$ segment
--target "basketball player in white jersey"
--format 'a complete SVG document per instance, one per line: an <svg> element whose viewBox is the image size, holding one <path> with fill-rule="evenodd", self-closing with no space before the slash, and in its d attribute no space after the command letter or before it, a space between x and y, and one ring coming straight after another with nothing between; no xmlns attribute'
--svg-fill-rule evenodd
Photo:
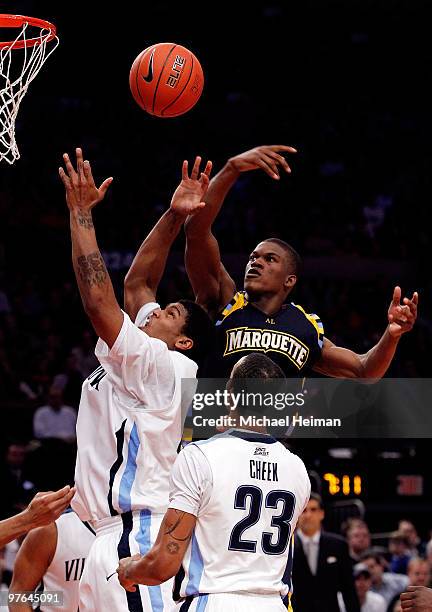
<svg viewBox="0 0 432 612"><path fill-rule="evenodd" d="M73 167L68 155L64 156L67 173L60 167L59 173L66 189L66 198L70 213L73 266L84 307L99 338L95 352L101 365L83 384L77 424L77 459L75 477L77 492L73 507L82 520L91 522L97 534L86 563L80 586L80 611L169 610L172 605L171 585L151 588L144 587L134 593L126 593L119 584L116 573L119 558L148 551L155 540L169 500L169 475L182 434L184 412L189 404L181 395L181 378L195 378L197 365L187 354L196 357L212 329L206 313L194 303L183 300L169 305L163 311L155 301L156 290L162 275L169 250L187 215L202 207L202 198L208 186L211 163L207 164L204 174L199 172L200 158L196 159L189 179L187 161L183 165L182 180L173 197L170 208L155 226L140 249L145 265L140 268L139 288L125 296L137 325L118 306L108 273L97 245L91 210L104 196L112 179L105 180L99 189L95 186L88 161L83 161L82 150L77 148L77 169Z"/></svg>
<svg viewBox="0 0 432 612"><path fill-rule="evenodd" d="M177 576L176 586L182 599L176 608L181 611L232 612L274 611L286 610L281 599L290 588L281 580L292 556L292 535L299 517L307 503L310 493L310 481L303 461L258 427L249 430L233 429L204 441L192 443L185 447L178 457L172 471L170 502L155 545L146 556L121 560L118 570L120 582L127 589L133 591L136 584L155 585L176 574L183 562L183 575ZM284 376L281 368L263 354L253 353L244 357L234 366L229 384L236 393L248 387L245 378L280 378ZM239 407L230 413L233 419L248 413Z"/></svg>
<svg viewBox="0 0 432 612"><path fill-rule="evenodd" d="M61 605L56 605L55 609L60 612L74 612L78 611L79 595L79 583L87 556L96 534L88 523L83 523L73 511L67 511L54 522L44 527L32 530L25 538L18 552L15 562L10 592L32 592L42 583L44 589L39 592L54 591L62 593L63 600ZM9 610L15 612L26 612L32 610L31 604L22 603L9 604ZM40 608L41 612L52 610L52 606L41 604Z"/></svg>

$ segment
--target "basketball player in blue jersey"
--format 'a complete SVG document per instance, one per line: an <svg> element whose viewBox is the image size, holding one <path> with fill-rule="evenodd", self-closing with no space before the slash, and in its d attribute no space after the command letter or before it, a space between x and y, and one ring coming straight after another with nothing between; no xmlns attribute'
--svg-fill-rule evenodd
<svg viewBox="0 0 432 612"><path fill-rule="evenodd" d="M186 221L186 268L198 303L204 306L216 321L216 341L208 356L207 366L200 370L200 375L227 377L234 363L240 357L253 351L263 351L278 363L287 376L303 376L307 365L322 374L333 377L362 378L381 378L388 369L402 335L413 327L417 315L418 293L414 293L410 300L406 296L401 304L401 288L395 287L392 300L387 314L388 324L379 342L366 353L361 355L333 344L324 334L323 326L317 316L308 314L299 306L286 301L299 276L300 258L291 246L281 240L270 238L259 243L251 253L245 271L243 291L237 291L235 284L222 264L218 244L211 230L214 221L220 210L226 196L243 171L262 169L273 179L279 179L281 169L287 172L291 171L283 155L297 152L292 147L280 145L258 147L231 158L219 173L212 179L205 197L207 207Z"/></svg>
<svg viewBox="0 0 432 612"><path fill-rule="evenodd" d="M182 450L175 463L171 476L170 503L154 547L146 556L121 560L118 570L121 585L133 592L137 583L155 585L176 574L182 563L184 570L176 577L176 589L181 599L177 611L224 612L253 612L286 610L281 599L291 587L282 581L285 568L292 560L292 536L298 519L309 500L310 482L304 463L268 434L261 425L246 428L234 428L207 440L191 443ZM260 379L264 389L266 381L284 377L283 370L265 355L253 353L243 357L234 367L227 388L234 393L247 392L252 379ZM247 406L240 406L230 412L234 421L249 414ZM254 413L257 418L260 408L255 406Z"/></svg>
<svg viewBox="0 0 432 612"><path fill-rule="evenodd" d="M75 472L76 494L72 507L82 521L89 521L96 532L96 537L88 555L79 589L79 612L102 611L168 611L172 605L171 586L167 585L141 589L133 594L125 592L119 585L115 571L120 558L148 550L154 541L169 500L169 476L181 438L185 413L189 403L182 393L181 379L196 377L197 365L194 359L202 349L213 327L205 311L195 303L184 300L170 304L163 310L156 302L156 292L170 248L187 215L204 206L202 198L208 186L211 163L207 164L204 174L199 172L200 158L196 159L189 178L187 161L183 165L182 180L173 197L170 207L150 233L140 251L141 260L139 289L132 287L126 294L126 303L136 324L121 309L116 299L111 281L98 247L92 217L92 208L103 199L112 179L106 179L98 189L94 183L89 162L83 160L82 149L76 149L77 167L73 166L68 155L64 155L66 173L61 167L59 173L65 187L67 204L69 209L73 267L85 310L99 338L95 351L101 365L83 384L77 424L77 459Z"/></svg>

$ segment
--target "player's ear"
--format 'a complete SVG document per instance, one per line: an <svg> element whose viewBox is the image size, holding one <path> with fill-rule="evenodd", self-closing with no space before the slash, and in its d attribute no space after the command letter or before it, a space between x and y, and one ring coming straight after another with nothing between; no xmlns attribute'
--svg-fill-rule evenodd
<svg viewBox="0 0 432 612"><path fill-rule="evenodd" d="M285 278L284 286L286 290L290 290L293 288L297 281L297 276L293 274L291 274Z"/></svg>
<svg viewBox="0 0 432 612"><path fill-rule="evenodd" d="M186 336L181 336L179 337L178 337L175 343L175 348L179 350L184 351L192 349L193 345L194 344L192 339Z"/></svg>

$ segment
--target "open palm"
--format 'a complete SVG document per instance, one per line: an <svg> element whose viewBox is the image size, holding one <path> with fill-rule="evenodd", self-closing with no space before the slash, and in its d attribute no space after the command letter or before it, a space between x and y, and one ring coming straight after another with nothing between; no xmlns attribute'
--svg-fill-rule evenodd
<svg viewBox="0 0 432 612"><path fill-rule="evenodd" d="M184 161L182 167L182 179L179 185L173 195L170 206L171 210L183 216L191 215L204 207L205 203L203 199L207 191L209 183L209 178L212 167L212 162L208 161L205 167L204 172L200 172L201 157L196 157L191 173L190 178L188 172L188 162Z"/></svg>
<svg viewBox="0 0 432 612"><path fill-rule="evenodd" d="M59 175L65 187L66 193L66 201L69 209L91 210L94 206L104 198L109 186L113 179L110 177L104 181L99 188L95 185L89 161L83 161L82 148L76 148L76 154L77 164L76 171L67 153L63 155L66 171L61 167L59 169Z"/></svg>

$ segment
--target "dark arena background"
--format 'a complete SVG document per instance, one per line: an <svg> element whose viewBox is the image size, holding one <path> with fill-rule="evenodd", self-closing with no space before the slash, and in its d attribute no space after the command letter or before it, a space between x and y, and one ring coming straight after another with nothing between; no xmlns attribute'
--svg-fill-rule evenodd
<svg viewBox="0 0 432 612"><path fill-rule="evenodd" d="M274 182L261 171L245 173L233 188L214 227L225 265L240 284L249 252L262 237L275 236L290 242L304 258L304 273L291 299L322 318L326 336L338 344L365 353L383 333L394 285L401 285L404 296L419 291L419 317L413 330L402 338L387 377L430 378L432 342L430 251L430 210L432 199L432 49L425 2L410 0L343 1L178 3L159 0L154 3L123 3L112 9L101 3L3 2L0 11L45 18L55 23L61 43L29 88L19 111L16 129L21 158L12 167L3 162L0 172L0 393L2 462L0 468L2 519L26 505L37 490L52 490L73 481L75 442L35 435L32 414L45 403L51 386L62 389L62 402L77 411L82 380L98 365L93 355L95 337L81 304L71 264L68 213L58 172L63 153L81 145L98 181L113 175L114 183L95 213L98 241L121 302L123 278L140 243L168 204L180 178L182 161L198 155L213 160L216 173L229 157L260 144L289 144L299 149L290 159L292 174ZM432 524L430 439L319 440L295 439L288 445L306 461L314 487L324 498L327 529L341 534L341 525L348 516L363 516L372 535L372 544L386 548L401 519L412 521L422 544L430 541ZM174 120L150 117L135 104L128 87L129 69L137 54L152 43L173 41L195 52L206 75L204 93L195 108ZM184 236L176 241L159 295L162 304L179 297L192 297L183 264Z"/></svg>

